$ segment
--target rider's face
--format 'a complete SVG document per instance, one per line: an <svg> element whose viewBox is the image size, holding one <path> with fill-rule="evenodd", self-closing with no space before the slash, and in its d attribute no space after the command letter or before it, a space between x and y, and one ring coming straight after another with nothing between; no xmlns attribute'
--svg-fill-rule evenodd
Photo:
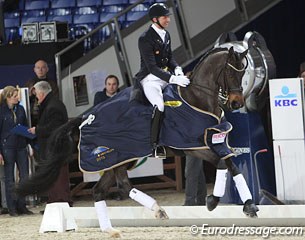
<svg viewBox="0 0 305 240"><path fill-rule="evenodd" d="M169 26L170 20L170 16L162 16L158 18L160 24L163 28L167 28ZM157 21L156 17L154 22L158 22Z"/></svg>

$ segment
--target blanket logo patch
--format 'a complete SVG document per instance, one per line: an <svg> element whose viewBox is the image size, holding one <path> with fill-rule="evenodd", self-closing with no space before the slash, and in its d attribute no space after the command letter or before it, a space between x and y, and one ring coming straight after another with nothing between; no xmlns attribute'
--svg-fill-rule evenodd
<svg viewBox="0 0 305 240"><path fill-rule="evenodd" d="M216 133L212 135L212 144L224 143L223 142L225 141L226 133Z"/></svg>
<svg viewBox="0 0 305 240"><path fill-rule="evenodd" d="M113 149L111 149L107 147L103 146L99 146L94 149L93 150L90 155L92 156L93 154L96 158L97 163L98 162L104 159L105 159L105 155L112 152L113 151L115 150Z"/></svg>

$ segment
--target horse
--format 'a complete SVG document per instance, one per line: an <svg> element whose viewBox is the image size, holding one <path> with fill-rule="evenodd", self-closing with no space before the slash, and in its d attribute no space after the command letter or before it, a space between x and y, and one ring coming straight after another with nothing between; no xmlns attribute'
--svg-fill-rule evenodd
<svg viewBox="0 0 305 240"><path fill-rule="evenodd" d="M207 53L199 62L195 67L190 77L190 84L187 88L177 87L182 100L189 107L208 114L219 122L227 123L223 117L223 110L219 107L220 96L227 109L236 110L244 106L243 90L241 85L243 76L246 68L245 64L246 60L247 50L241 53L234 51L232 46L230 49L222 48L215 49ZM228 127L224 129L218 129L212 126L205 131L204 139L206 146L202 148L196 148L176 149L165 145L167 156L178 155L191 155L203 159L212 163L217 168L215 184L213 194L207 196L206 203L208 210L211 211L217 207L219 200L224 194L226 182L227 170L231 173L235 182L239 194L244 204L243 211L248 217L257 217L258 207L253 203L251 194L243 176L233 162L231 158L234 154L229 147L224 151L219 146L227 143ZM63 164L69 161L71 154L71 150L72 141L70 135L71 131L76 128L80 128L80 136L85 126L92 132L90 128L90 121L94 121L89 111L85 118L78 117L70 121L57 129L50 138L47 157L39 167L37 172L17 187L17 193L22 196L44 191L50 187L58 175L58 171ZM133 188L128 178L127 171L130 164L140 158L133 158L129 161L120 163L108 168L104 168L104 172L100 179L93 188L93 196L101 230L108 233L113 237L121 237L120 232L116 229L112 227L110 220L107 214L106 195L111 186L116 182L120 190L124 194L146 207L154 211L155 217L161 219L167 219L168 217L166 213L153 198L137 189ZM99 161L105 157L100 150L97 154ZM90 149L91 153L97 151L100 147L96 146L95 150ZM106 104L112 104L114 100L109 100ZM111 153L110 149L106 149L106 153ZM83 150L79 148L80 156ZM219 141L214 143L215 139Z"/></svg>

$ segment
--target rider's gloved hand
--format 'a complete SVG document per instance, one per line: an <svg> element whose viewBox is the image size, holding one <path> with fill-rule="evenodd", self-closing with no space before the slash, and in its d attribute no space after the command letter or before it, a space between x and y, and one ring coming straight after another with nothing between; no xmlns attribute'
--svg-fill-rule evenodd
<svg viewBox="0 0 305 240"><path fill-rule="evenodd" d="M184 76L184 74L181 67L179 66L177 66L174 71L175 75L178 76Z"/></svg>
<svg viewBox="0 0 305 240"><path fill-rule="evenodd" d="M174 84L176 84L180 86L185 87L188 85L189 85L190 81L186 76L178 76L172 75L169 81L169 83Z"/></svg>

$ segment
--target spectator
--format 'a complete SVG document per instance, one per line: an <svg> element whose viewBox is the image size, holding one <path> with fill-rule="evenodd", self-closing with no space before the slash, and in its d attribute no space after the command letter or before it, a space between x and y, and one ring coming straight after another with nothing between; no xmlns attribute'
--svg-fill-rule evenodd
<svg viewBox="0 0 305 240"><path fill-rule="evenodd" d="M38 107L37 100L35 96L34 88L33 87L37 82L42 81L47 81L50 85L52 89L53 95L54 95L58 97L59 93L58 88L56 81L52 80L48 78L47 74L49 70L48 65L44 60L39 60L35 63L34 70L34 71L36 75L33 79L30 80L24 85L29 88L30 105L31 119L31 125L34 126L37 124L38 120Z"/></svg>
<svg viewBox="0 0 305 240"><path fill-rule="evenodd" d="M103 102L108 99L116 95L119 91L118 86L119 88L119 80L117 76L113 75L108 75L105 80L105 87L103 91L96 92L94 99L94 106L98 104L99 103Z"/></svg>
<svg viewBox="0 0 305 240"><path fill-rule="evenodd" d="M11 86L7 86L2 91L0 99L0 137L1 141L0 152L0 164L5 166L4 167L6 200L10 216L18 216L18 214L34 214L26 208L26 202L24 197L16 197L14 193L15 177L15 165L16 163L19 173L19 179L21 182L28 177L29 173L28 153L26 148L27 144L26 138L18 135L12 134L11 130L18 124L26 126L28 125L24 108L19 104L18 93L18 89Z"/></svg>
<svg viewBox="0 0 305 240"><path fill-rule="evenodd" d="M203 168L203 160L193 157L187 155L186 157L185 174L185 201L184 206L205 205L205 201L207 194L206 182L204 173Z"/></svg>
<svg viewBox="0 0 305 240"><path fill-rule="evenodd" d="M299 77L304 78L305 80L305 62L301 63L300 66Z"/></svg>
<svg viewBox="0 0 305 240"><path fill-rule="evenodd" d="M189 79L184 74L181 67L179 67L172 55L170 34L164 29L169 26L170 20L170 12L167 6L163 3L155 3L149 8L148 15L152 22L152 24L146 32L145 32L139 37L138 44L141 60L141 65L140 70L136 75L137 82L142 86L145 96L154 108L151 130L151 140L154 150L153 155L157 154L157 150L160 126L162 121L162 117L164 110L164 106L162 90L170 83L179 85L185 87L190 83Z"/></svg>
<svg viewBox="0 0 305 240"><path fill-rule="evenodd" d="M4 166L2 165L0 165L0 182L1 186L0 184L1 192L1 208L2 208L0 212L0 214L7 214L8 212L6 199L5 188L5 183Z"/></svg>
<svg viewBox="0 0 305 240"><path fill-rule="evenodd" d="M39 119L37 125L29 129L29 133L30 132L37 135L38 144L39 146L38 153L41 164L46 159L47 151L47 143L49 138L54 130L60 126L68 121L68 117L66 108L62 101L60 101L57 97L53 95L51 86L48 82L44 81L38 81L34 86L36 96L38 100L39 108ZM58 177L56 181L53 185L48 191L48 198L47 203L60 202L68 202L70 206L72 206L72 202L70 194L69 171L68 164L65 164L61 169Z"/></svg>

